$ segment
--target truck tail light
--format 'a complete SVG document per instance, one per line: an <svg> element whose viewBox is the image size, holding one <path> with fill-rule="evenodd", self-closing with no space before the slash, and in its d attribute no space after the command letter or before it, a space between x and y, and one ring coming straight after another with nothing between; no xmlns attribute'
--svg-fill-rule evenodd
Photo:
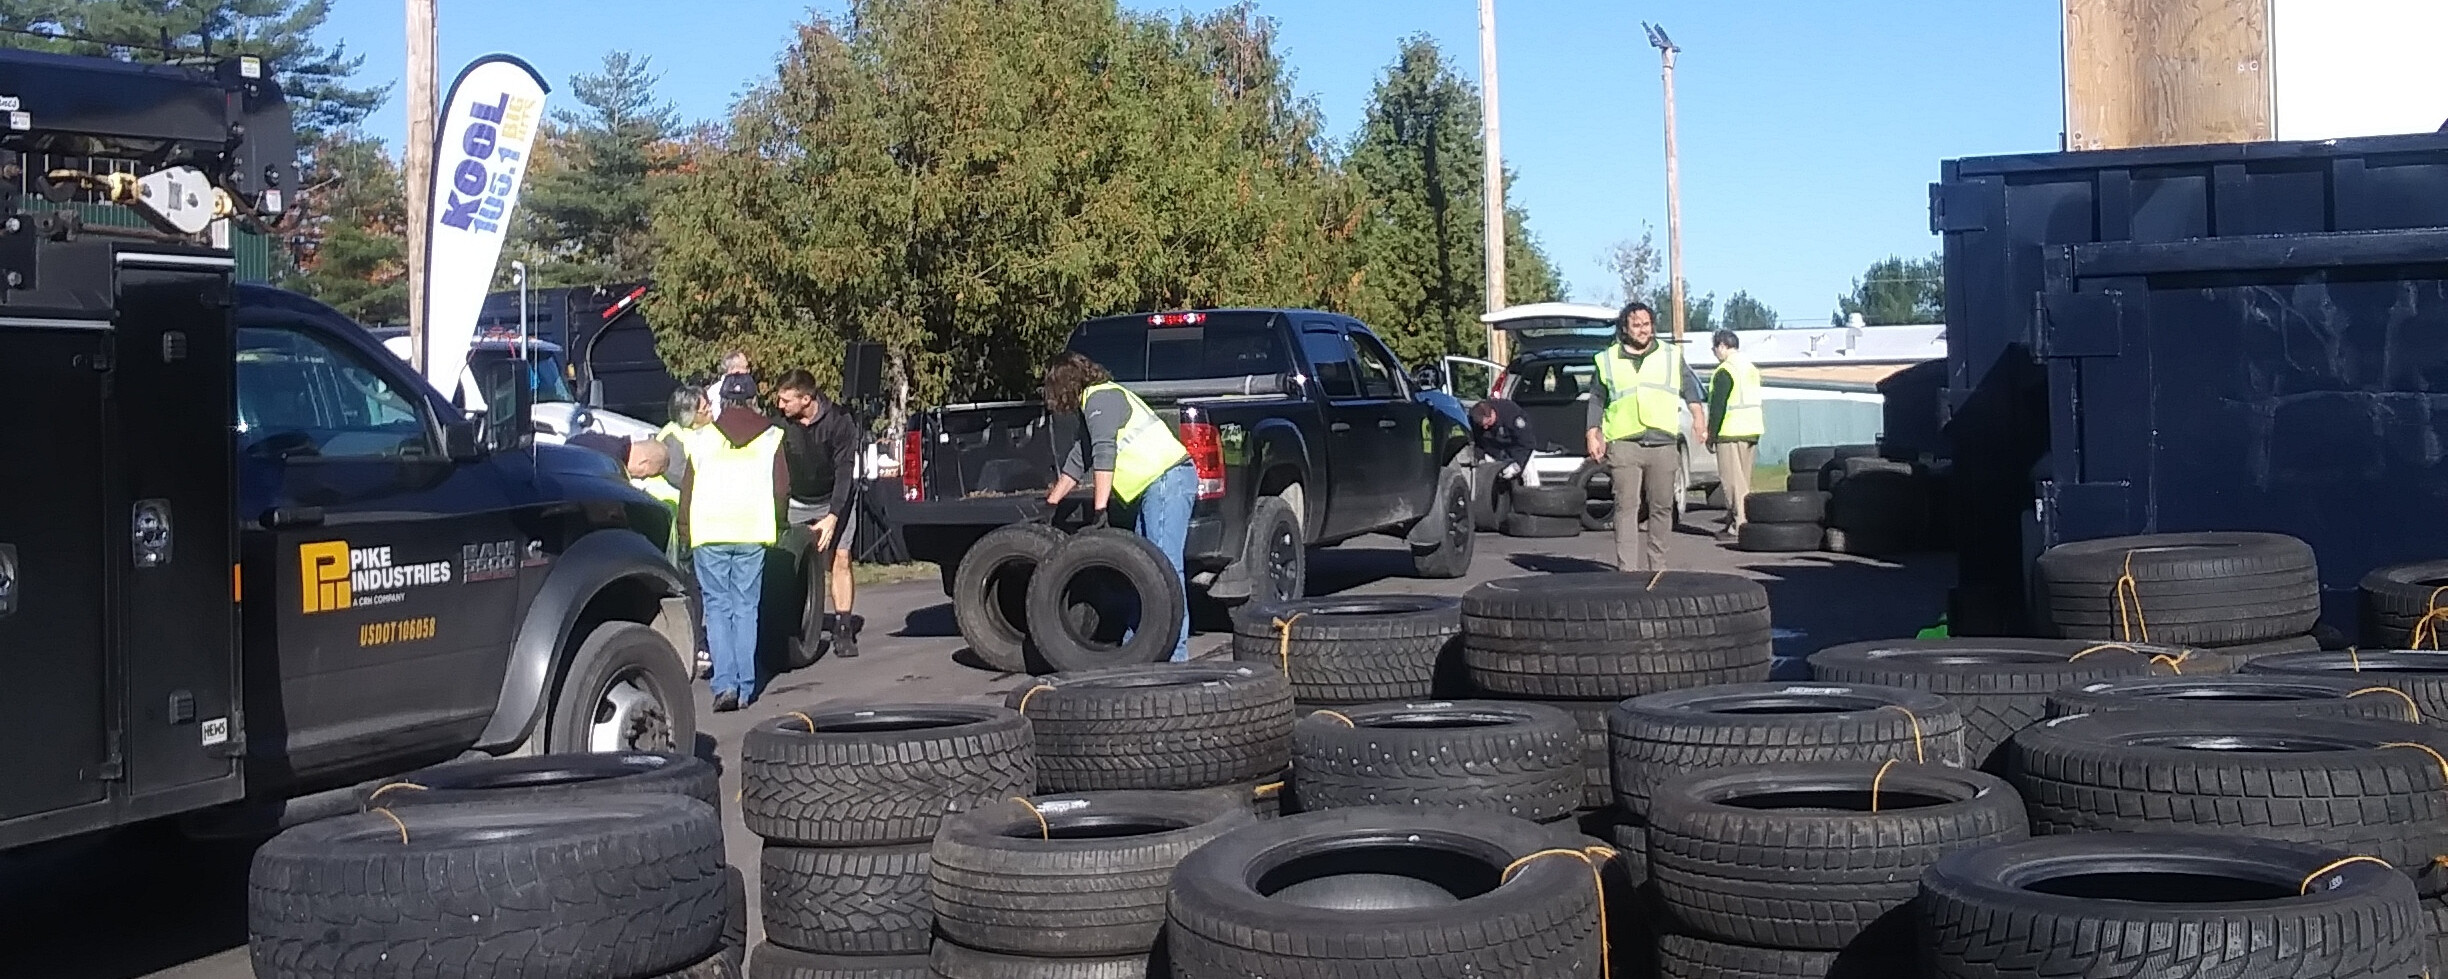
<svg viewBox="0 0 2448 979"><path fill-rule="evenodd" d="M922 467L923 439L922 432L911 430L905 432L902 447L901 479L905 501L915 502L923 499Z"/></svg>
<svg viewBox="0 0 2448 979"><path fill-rule="evenodd" d="M1196 470L1198 481L1197 499L1202 501L1222 498L1224 494L1224 465L1218 429L1211 423L1186 421L1179 427L1183 443Z"/></svg>
<svg viewBox="0 0 2448 979"><path fill-rule="evenodd" d="M1509 370L1499 370L1490 384L1489 396L1493 398L1502 397L1505 384L1509 376Z"/></svg>

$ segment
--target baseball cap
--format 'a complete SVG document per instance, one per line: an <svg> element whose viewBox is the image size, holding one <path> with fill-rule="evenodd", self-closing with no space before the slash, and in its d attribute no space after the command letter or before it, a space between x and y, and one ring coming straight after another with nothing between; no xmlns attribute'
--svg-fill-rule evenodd
<svg viewBox="0 0 2448 979"><path fill-rule="evenodd" d="M721 400L725 402L753 402L757 396L757 386L753 375L742 373L735 373L724 376L721 380L719 390Z"/></svg>

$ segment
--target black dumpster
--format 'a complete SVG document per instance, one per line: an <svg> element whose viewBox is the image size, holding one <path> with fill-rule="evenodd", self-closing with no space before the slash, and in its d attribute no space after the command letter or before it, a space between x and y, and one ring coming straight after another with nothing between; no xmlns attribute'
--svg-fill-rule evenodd
<svg viewBox="0 0 2448 979"><path fill-rule="evenodd" d="M2003 634L2028 630L2027 571L2038 549L2065 541L2147 532L2254 530L2290 533L2311 542L2321 558L2325 622L2352 633L2355 582L2375 565L2448 556L2448 315L2448 134L2346 140L2160 148L1969 159L1946 162L1932 192L1932 230L1943 235L1948 315L1947 433L1955 451L1954 519L1961 563L1951 622L1957 634Z"/></svg>

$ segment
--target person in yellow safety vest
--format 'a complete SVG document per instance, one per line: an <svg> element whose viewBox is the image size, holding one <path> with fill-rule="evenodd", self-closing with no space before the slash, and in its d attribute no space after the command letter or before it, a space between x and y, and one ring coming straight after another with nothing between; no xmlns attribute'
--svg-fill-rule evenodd
<svg viewBox="0 0 2448 979"><path fill-rule="evenodd" d="M713 422L714 410L708 395L709 387L685 384L676 387L668 401L669 420L654 436L664 447L668 463L662 478L675 495L687 476L687 440ZM689 583L689 598L694 626L696 679L710 680L712 675L710 647L706 640L702 592L695 582L691 560L687 560L690 550L675 524L668 553Z"/></svg>
<svg viewBox="0 0 2448 979"><path fill-rule="evenodd" d="M1619 312L1617 341L1596 355L1585 437L1587 458L1609 467L1616 508L1614 527L1618 569L1626 571L1664 570L1666 545L1674 529L1683 446L1683 410L1688 404L1693 433L1707 432L1701 384L1676 344L1656 337L1652 308L1632 301Z"/></svg>
<svg viewBox="0 0 2448 979"><path fill-rule="evenodd" d="M1764 434L1764 412L1761 401L1761 383L1758 368L1739 352L1740 336L1731 329L1716 330L1711 344L1718 364L1712 374L1709 395L1709 443L1717 460L1720 479L1725 489L1730 509L1727 525L1716 537L1721 542L1734 542L1747 519L1746 506L1759 441Z"/></svg>
<svg viewBox="0 0 2448 979"><path fill-rule="evenodd" d="M1085 480L1092 486L1093 526L1107 526L1109 505L1116 499L1134 510L1136 532L1154 543L1168 558L1177 576L1183 572L1186 537L1198 486L1197 474L1186 448L1160 418L1141 399L1115 382L1104 368L1083 354L1067 351L1053 357L1044 371L1043 392L1048 412L1081 414L1080 437L1068 450L1060 472L1045 501L1052 508ZM1171 661L1187 662L1188 618L1185 607Z"/></svg>
<svg viewBox="0 0 2448 979"><path fill-rule="evenodd" d="M754 702L758 693L757 656L758 612L766 550L778 542L789 490L789 477L782 449L785 434L756 408L757 387L752 374L731 374L723 378L719 391L722 408L712 425L687 440L688 473L682 484L678 512L682 536L691 543L693 564L702 597L713 664L712 687L716 712L734 711Z"/></svg>

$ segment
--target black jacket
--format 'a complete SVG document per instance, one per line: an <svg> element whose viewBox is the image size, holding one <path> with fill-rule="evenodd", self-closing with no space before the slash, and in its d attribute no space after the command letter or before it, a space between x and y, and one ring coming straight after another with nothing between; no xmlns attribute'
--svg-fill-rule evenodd
<svg viewBox="0 0 2448 979"><path fill-rule="evenodd" d="M1508 399L1487 399L1481 403L1492 407L1495 415L1493 425L1480 429L1474 420L1474 443L1483 459L1506 462L1527 467L1538 441L1529 421L1517 404Z"/></svg>
<svg viewBox="0 0 2448 979"><path fill-rule="evenodd" d="M820 393L816 397L818 416L812 424L803 425L786 418L779 423L785 434L785 457L789 467L790 496L806 503L825 503L833 514L844 514L856 477L856 466L864 435L848 413Z"/></svg>

